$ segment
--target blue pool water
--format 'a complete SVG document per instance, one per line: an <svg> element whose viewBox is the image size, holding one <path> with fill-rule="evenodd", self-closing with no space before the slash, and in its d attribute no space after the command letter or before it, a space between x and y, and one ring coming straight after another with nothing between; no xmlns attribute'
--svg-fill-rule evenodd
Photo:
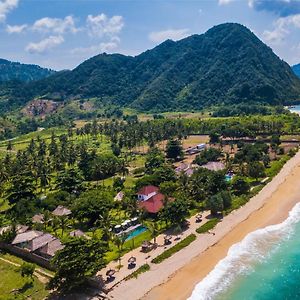
<svg viewBox="0 0 300 300"><path fill-rule="evenodd" d="M225 175L225 180L228 182L232 180L233 176L229 175Z"/></svg>
<svg viewBox="0 0 300 300"><path fill-rule="evenodd" d="M147 231L147 228L143 226L141 226L137 228L130 233L127 237L125 241L127 241L133 238L146 231Z"/></svg>

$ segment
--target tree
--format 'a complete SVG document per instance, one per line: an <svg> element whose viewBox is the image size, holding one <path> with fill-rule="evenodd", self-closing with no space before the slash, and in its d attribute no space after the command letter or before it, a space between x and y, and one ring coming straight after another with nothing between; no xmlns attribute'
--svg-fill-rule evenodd
<svg viewBox="0 0 300 300"><path fill-rule="evenodd" d="M158 216L168 224L172 224L173 225L178 224L182 224L185 220L188 215L188 205L186 201L187 200L179 199L174 200L176 201L171 201L166 204Z"/></svg>
<svg viewBox="0 0 300 300"><path fill-rule="evenodd" d="M121 257L124 244L126 239L125 235L120 235L122 236L115 236L114 240L116 247L117 245L118 251L118 255L119 267L121 267Z"/></svg>
<svg viewBox="0 0 300 300"><path fill-rule="evenodd" d="M260 178L265 176L265 168L263 164L259 162L252 162L248 164L248 173L250 177L255 178L256 182L257 181L259 177Z"/></svg>
<svg viewBox="0 0 300 300"><path fill-rule="evenodd" d="M242 178L238 178L238 177L234 179L232 185L233 189L235 190L238 195L241 194L245 194L249 192L250 188L250 184Z"/></svg>
<svg viewBox="0 0 300 300"><path fill-rule="evenodd" d="M93 239L75 238L65 243L64 248L56 253L55 257L51 261L56 270L54 277L50 281L48 286L52 289L56 289L64 291L69 291L85 283L88 278L94 276L99 270L105 266L105 254L108 249L107 243L99 240Z"/></svg>
<svg viewBox="0 0 300 300"><path fill-rule="evenodd" d="M124 180L120 177L115 177L113 181L113 188L117 191L121 191L124 187Z"/></svg>
<svg viewBox="0 0 300 300"><path fill-rule="evenodd" d="M230 208L232 204L232 197L230 192L228 191L222 191L221 190L220 195L223 201L223 205L224 209Z"/></svg>
<svg viewBox="0 0 300 300"><path fill-rule="evenodd" d="M215 215L220 212L224 210L224 205L222 197L219 192L219 194L214 195L208 198L206 202L207 207L211 212L212 215Z"/></svg>
<svg viewBox="0 0 300 300"><path fill-rule="evenodd" d="M166 154L167 158L177 160L179 160L183 158L183 149L181 144L179 140L169 140L167 143L166 150Z"/></svg>
<svg viewBox="0 0 300 300"><path fill-rule="evenodd" d="M24 262L21 266L20 268L20 272L22 277L30 277L32 281L33 278L33 276L35 269L35 268L34 264Z"/></svg>
<svg viewBox="0 0 300 300"><path fill-rule="evenodd" d="M8 199L10 204L14 204L19 202L20 200L25 199L30 200L35 199L34 188L34 186L32 180L29 176L20 175L16 175L13 179L11 185L7 191L8 196L7 199Z"/></svg>
<svg viewBox="0 0 300 300"><path fill-rule="evenodd" d="M147 175L148 174L152 174L155 170L156 169L160 167L164 164L164 157L162 153L158 148L154 147L155 148L151 148L147 154L145 165Z"/></svg>
<svg viewBox="0 0 300 300"><path fill-rule="evenodd" d="M67 170L60 173L57 178L57 188L61 189L62 191L66 191L70 193L77 193L82 190L83 186L82 187L83 181L83 177L80 170L79 170L75 168L72 168Z"/></svg>
<svg viewBox="0 0 300 300"><path fill-rule="evenodd" d="M72 208L72 211L75 217L82 221L86 220L90 226L94 226L99 217L108 214L109 210L113 207L113 198L110 192L98 189L94 190L90 190L83 193L75 201Z"/></svg>
<svg viewBox="0 0 300 300"><path fill-rule="evenodd" d="M159 231L158 223L155 221L150 223L146 223L148 224L146 225L151 234L151 236L154 240L154 244L156 244L156 238Z"/></svg>
<svg viewBox="0 0 300 300"><path fill-rule="evenodd" d="M215 132L211 132L209 135L209 143L212 144L216 144L220 142L220 136L219 134Z"/></svg>

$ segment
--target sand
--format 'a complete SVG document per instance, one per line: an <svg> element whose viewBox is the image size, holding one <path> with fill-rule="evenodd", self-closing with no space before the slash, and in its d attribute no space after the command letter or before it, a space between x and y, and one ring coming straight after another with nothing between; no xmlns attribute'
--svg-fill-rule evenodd
<svg viewBox="0 0 300 300"><path fill-rule="evenodd" d="M228 215L218 224L214 230L215 235L209 234L204 234L200 236L191 244L160 264L151 266L151 270L141 275L135 280L124 282L115 288L109 295L112 299L128 299L133 300L137 299L150 300L178 300L187 299L191 294L196 284L200 282L214 267L218 262L226 256L229 249L232 245L240 241L249 233L260 228L270 225L279 223L287 218L289 212L300 199L300 186L299 182L300 174L300 151L294 157L287 162L278 175L244 206Z"/></svg>

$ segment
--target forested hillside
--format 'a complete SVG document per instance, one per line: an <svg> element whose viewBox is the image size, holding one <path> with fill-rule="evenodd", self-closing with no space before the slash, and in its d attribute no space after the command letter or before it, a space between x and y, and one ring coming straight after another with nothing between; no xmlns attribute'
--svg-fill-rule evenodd
<svg viewBox="0 0 300 300"><path fill-rule="evenodd" d="M20 64L22 63L7 61L9 60L0 59L0 82L3 82L13 80L17 80L27 82L42 79L50 75L55 73L55 71L45 68L43 68L37 65L27 64Z"/></svg>
<svg viewBox="0 0 300 300"><path fill-rule="evenodd" d="M292 71L289 65L277 57L269 47L264 44L247 28L238 24L227 23L214 27L202 35L193 35L177 42L168 40L158 46L135 57L126 56L118 54L109 55L103 54L96 56L84 62L72 71L61 72L34 83L29 83L22 89L14 90L9 96L15 101L20 98L23 103L39 96L57 101L79 99L96 98L98 102L108 105L113 104L124 107L130 107L143 111L192 110L214 105L241 103L251 101L262 103L276 104L291 103L300 99L300 81Z"/></svg>

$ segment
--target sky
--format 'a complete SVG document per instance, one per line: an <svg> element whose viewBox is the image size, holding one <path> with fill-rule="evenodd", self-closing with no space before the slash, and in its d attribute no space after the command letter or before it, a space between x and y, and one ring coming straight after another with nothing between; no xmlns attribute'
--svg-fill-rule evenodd
<svg viewBox="0 0 300 300"><path fill-rule="evenodd" d="M137 55L146 50L154 47L167 39L178 40L192 34L203 34L211 27L222 23L231 22L241 23L250 29L264 42L271 47L278 56L292 65L300 62L300 0L0 0L0 57L6 59L19 62L36 64L57 70L72 69L88 58L101 53L121 53L127 55Z"/></svg>

